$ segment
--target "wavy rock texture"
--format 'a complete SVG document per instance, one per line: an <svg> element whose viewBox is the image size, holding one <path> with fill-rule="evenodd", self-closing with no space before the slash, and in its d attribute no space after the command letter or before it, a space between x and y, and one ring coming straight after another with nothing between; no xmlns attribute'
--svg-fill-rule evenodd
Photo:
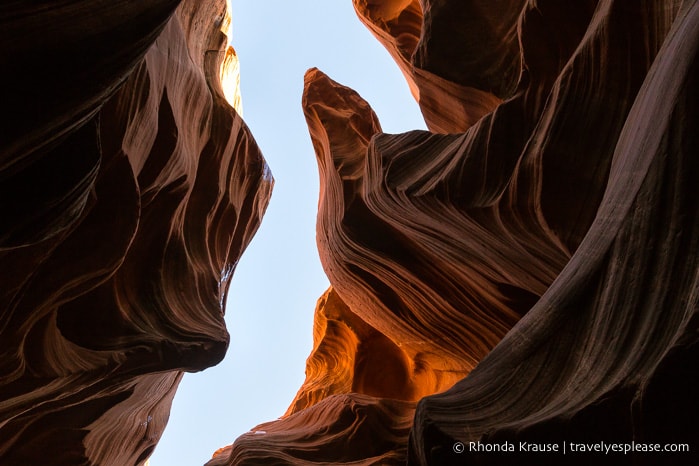
<svg viewBox="0 0 699 466"><path fill-rule="evenodd" d="M270 194L272 180L262 156L241 119L224 99L219 79L225 55L226 2L164 1L133 2L69 1L49 7L16 1L0 8L1 59L3 75L2 95L4 119L0 151L1 207L0 245L2 288L0 300L0 460L3 465L113 465L140 464L150 455L166 424L171 402L183 371L199 371L220 361L229 341L222 316L228 284L237 261L257 227Z"/></svg>
<svg viewBox="0 0 699 466"><path fill-rule="evenodd" d="M406 441L412 422L414 404L397 400L379 399L353 393L351 394L330 396L321 402L280 420L261 424L237 439L233 445L220 449L205 466L279 464L372 464L379 465L404 463L407 445Z"/></svg>
<svg viewBox="0 0 699 466"><path fill-rule="evenodd" d="M411 379L411 361L401 348L350 310L334 289L330 288L320 299L316 311L314 330L314 348L306 366L306 380L286 414L289 415L314 405L331 395L359 393L376 397L408 401L418 400L425 391L432 393L432 389L423 389Z"/></svg>
<svg viewBox="0 0 699 466"><path fill-rule="evenodd" d="M387 49L405 75L412 93L418 102L430 131L441 133L455 133L464 131L484 115L494 110L507 92L508 86L514 87L521 65L516 33L517 19L524 1L514 1L422 2L418 0L353 0L354 7L360 19Z"/></svg>
<svg viewBox="0 0 699 466"><path fill-rule="evenodd" d="M382 133L378 118L360 96L314 69L307 72L303 103L321 174L317 238L321 259L332 286L317 307L314 349L307 363L307 380L284 418L241 437L209 464L399 464L424 465L473 464L695 464L697 460L697 302L699 294L698 206L692 183L699 173L697 163L699 4L695 1L560 1L354 0L358 15L397 61L421 107L430 132ZM687 442L695 452L671 455L640 453L614 456L457 452L455 442L631 442ZM356 417L355 428L348 431L345 413L358 403L369 409L399 400L417 403L406 456L401 436L389 435L394 443L382 443L380 461L375 449L360 457L337 453L337 434L372 438L362 449L379 444L383 430ZM323 443L320 432L331 432Z"/></svg>
<svg viewBox="0 0 699 466"><path fill-rule="evenodd" d="M630 73L626 82L609 79L602 80L607 87L630 87L623 124L613 139L609 138L603 155L609 160L610 172L597 194L603 196L570 261L535 306L469 376L446 393L427 398L419 404L411 437L411 464L461 464L466 459L451 452L453 441L530 441L685 442L696 450L698 405L695 398L697 368L697 300L699 285L697 202L690 182L697 177L697 136L689 129L697 123L697 54L699 50L699 3L645 4L643 9L620 2L603 2L598 5L582 45L569 64L592 62L605 50L611 56L613 44L625 44L623 67L627 73L648 66L640 80ZM641 453L596 460L608 464L695 464L697 451L671 455ZM477 464L521 464L527 456L468 455ZM553 86L561 100L581 88L565 89L561 79ZM590 455L565 457L565 464L590 464ZM539 464L561 464L561 457L547 457ZM608 122L609 114L596 113L593 118ZM610 51L597 45L601 40L610 40ZM608 112L609 101L592 102ZM618 34L613 43L609 35Z"/></svg>

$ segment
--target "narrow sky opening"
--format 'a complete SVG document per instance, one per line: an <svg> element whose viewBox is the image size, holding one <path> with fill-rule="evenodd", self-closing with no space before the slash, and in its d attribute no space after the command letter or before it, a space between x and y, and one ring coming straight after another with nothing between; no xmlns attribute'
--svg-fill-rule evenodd
<svg viewBox="0 0 699 466"><path fill-rule="evenodd" d="M315 241L315 222L318 198L318 177L315 157L301 107L304 73L308 68L317 67L336 81L354 89L373 106L385 132L396 133L425 127L418 108L396 64L356 17L350 0L301 0L293 3L280 0L232 0L233 23L231 40L240 60L242 98L245 118L270 167L276 182L270 205L259 230L237 267L229 291L226 319L232 342L222 364L198 374L186 374L175 397L168 426L150 461L150 466L204 464L218 448L229 444L259 423L275 419L284 413L304 379L305 361L312 347L313 313L316 301L329 285L319 261Z"/></svg>

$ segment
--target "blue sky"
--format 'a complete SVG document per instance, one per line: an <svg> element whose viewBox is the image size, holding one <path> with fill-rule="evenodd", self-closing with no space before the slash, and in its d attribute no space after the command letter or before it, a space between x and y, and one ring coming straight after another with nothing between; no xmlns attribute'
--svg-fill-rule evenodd
<svg viewBox="0 0 699 466"><path fill-rule="evenodd" d="M371 104L380 119L384 132L393 133L425 128L419 111L398 68L387 53L357 18L350 0L232 0L233 18L232 43L239 56L244 117L275 176L275 187L270 204L259 231L239 263L230 287L226 317L231 343L226 357L222 363L201 373L185 375L174 401L168 426L150 461L151 466L204 464L217 448L224 446L259 423L278 418L284 413L304 379L305 360L311 350L313 313L316 301L329 285L320 265L315 242L315 222L318 194L317 167L301 106L304 71L315 66L337 81L354 89Z"/></svg>

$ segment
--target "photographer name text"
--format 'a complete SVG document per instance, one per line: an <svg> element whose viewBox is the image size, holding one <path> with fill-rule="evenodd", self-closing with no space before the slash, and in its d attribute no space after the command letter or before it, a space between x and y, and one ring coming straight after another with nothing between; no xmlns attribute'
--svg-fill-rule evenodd
<svg viewBox="0 0 699 466"><path fill-rule="evenodd" d="M645 453L660 452L689 452L689 444L678 444L640 443L635 441L624 443L596 442L592 443L566 442L541 443L527 442L512 442L506 441L498 443L470 442L466 445L460 444L460 448L454 448L455 452L459 453L464 451L493 453L498 452L545 453L599 453L607 455L614 453L627 454L641 452Z"/></svg>

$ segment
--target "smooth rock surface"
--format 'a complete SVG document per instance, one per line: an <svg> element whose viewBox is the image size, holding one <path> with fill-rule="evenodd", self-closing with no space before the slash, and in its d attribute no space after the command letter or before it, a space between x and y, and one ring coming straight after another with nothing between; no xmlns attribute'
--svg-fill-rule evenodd
<svg viewBox="0 0 699 466"><path fill-rule="evenodd" d="M229 343L223 315L229 280L239 258L257 228L268 200L273 182L267 166L243 121L224 99L219 77L226 52L226 2L168 1L125 2L67 1L50 7L15 1L0 7L3 130L0 142L0 280L0 465L141 465L153 450L164 429L182 371L200 371L220 361Z"/></svg>
<svg viewBox="0 0 699 466"><path fill-rule="evenodd" d="M307 361L306 380L286 413L278 420L263 424L216 452L208 465L270 464L549 465L697 465L699 298L698 107L699 3L694 0L514 0L352 0L359 18L394 57L421 109L429 130L386 135L368 101L314 68L305 75L303 107L321 176L317 236L320 258L331 285L316 307L313 350ZM66 1L52 7L15 1L0 7L0 65L6 70L0 90L4 116L0 144L0 464L115 465L143 463L161 436L182 371L199 371L221 360L229 340L222 317L229 278L262 216L274 182L246 126L224 99L220 81L228 82L238 110L236 55L225 43L226 14L223 2L155 1L140 2ZM522 452L520 442L540 444L587 443L687 444L690 452L601 455ZM472 450L477 443L517 445L513 453Z"/></svg>
<svg viewBox="0 0 699 466"><path fill-rule="evenodd" d="M699 293L699 215L694 182L697 178L699 3L692 1L560 1L354 0L358 16L396 60L422 110L429 130L385 135L375 114L361 97L313 68L306 75L303 104L321 175L317 238L321 260L332 286L317 307L314 348L307 364L307 379L285 417L264 427L275 432L272 442L247 433L210 464L310 464L511 465L534 464L693 465L697 460L697 304ZM317 432L346 432L344 412L362 402L367 409L395 400L418 401L407 447L383 441L381 428L357 421L347 443L371 433L362 459L335 452L336 434L321 442ZM689 453L562 454L519 451L519 443L631 442L688 444ZM471 442L517 444L515 454L471 451ZM390 460L376 461L376 444ZM324 407L345 404L339 412ZM305 446L313 438L312 454Z"/></svg>

